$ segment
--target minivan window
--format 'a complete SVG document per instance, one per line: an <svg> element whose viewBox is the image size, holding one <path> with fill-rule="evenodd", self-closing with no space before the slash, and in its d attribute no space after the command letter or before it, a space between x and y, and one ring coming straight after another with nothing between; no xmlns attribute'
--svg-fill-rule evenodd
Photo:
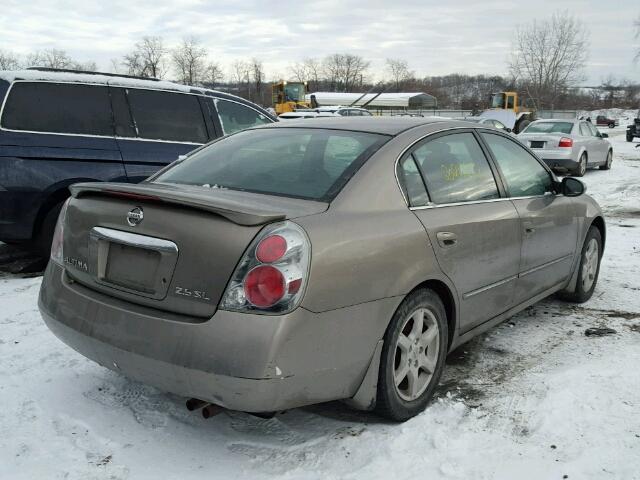
<svg viewBox="0 0 640 480"><path fill-rule="evenodd" d="M129 105L138 131L138 136L145 139L173 141L177 142L206 143L208 139L207 131L201 108L197 96L188 94L140 89L127 89Z"/></svg>
<svg viewBox="0 0 640 480"><path fill-rule="evenodd" d="M432 140L428 140L412 152L420 169L423 174L429 196L432 202L439 204L464 202L498 198L499 194L492 171L482 150L472 133L458 133L438 137Z"/></svg>
<svg viewBox="0 0 640 480"><path fill-rule="evenodd" d="M218 141L194 153L183 161L177 163L154 179L153 182L183 184L236 190L326 201L332 200L356 171L389 137L382 135L357 132L298 128L279 128L243 131Z"/></svg>
<svg viewBox="0 0 640 480"><path fill-rule="evenodd" d="M4 106L1 124L3 128L46 133L76 134L113 136L112 116L107 86L101 86L64 83L30 82L16 82L12 86Z"/></svg>
<svg viewBox="0 0 640 480"><path fill-rule="evenodd" d="M266 116L253 109L236 102L216 99L215 103L222 126L225 134L230 134L240 130L268 123L272 123Z"/></svg>
<svg viewBox="0 0 640 480"><path fill-rule="evenodd" d="M509 195L514 197L542 195L552 190L552 180L548 171L539 163L537 159L516 142L499 135L482 133L483 137L489 146L506 182Z"/></svg>

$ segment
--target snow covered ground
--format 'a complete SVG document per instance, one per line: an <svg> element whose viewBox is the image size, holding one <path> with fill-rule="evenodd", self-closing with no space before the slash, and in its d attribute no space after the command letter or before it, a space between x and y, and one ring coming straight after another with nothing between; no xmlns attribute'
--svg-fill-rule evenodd
<svg viewBox="0 0 640 480"><path fill-rule="evenodd" d="M41 279L6 274L0 278L0 479L104 479L277 478L294 479L356 478L535 479L640 479L640 151L624 141L624 126L609 131L615 151L612 171L590 170L584 178L590 193L601 202L608 219L608 239L598 287L591 301L578 306L548 298L451 354L437 400L422 414L401 425L387 423L371 414L352 411L338 402L290 411L268 420L230 411L207 421L183 407L186 400L128 380L89 361L59 342L43 325L35 305ZM586 337L586 328L604 326L618 332L605 337Z"/></svg>

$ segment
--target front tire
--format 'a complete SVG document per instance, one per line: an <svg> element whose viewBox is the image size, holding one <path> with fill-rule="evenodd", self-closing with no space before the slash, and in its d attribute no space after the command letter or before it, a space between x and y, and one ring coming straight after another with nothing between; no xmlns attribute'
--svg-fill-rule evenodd
<svg viewBox="0 0 640 480"><path fill-rule="evenodd" d="M574 292L565 292L561 294L562 298L568 301L576 303L583 303L590 299L596 286L599 273L600 263L602 255L602 238L599 230L596 226L591 226L586 236L581 253L580 262L578 266L578 276Z"/></svg>
<svg viewBox="0 0 640 480"><path fill-rule="evenodd" d="M421 289L413 292L407 296L395 313L386 331L381 355L376 406L377 413L394 421L404 421L416 415L425 409L437 386L444 367L448 343L448 329L445 308L439 296L431 290Z"/></svg>
<svg viewBox="0 0 640 480"><path fill-rule="evenodd" d="M613 151L609 150L604 164L599 166L600 170L608 170L611 168L612 162L612 152Z"/></svg>

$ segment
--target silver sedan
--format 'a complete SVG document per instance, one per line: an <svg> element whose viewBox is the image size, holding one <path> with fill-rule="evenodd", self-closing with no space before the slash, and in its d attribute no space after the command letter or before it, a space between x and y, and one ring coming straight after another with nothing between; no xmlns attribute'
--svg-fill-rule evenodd
<svg viewBox="0 0 640 480"><path fill-rule="evenodd" d="M533 121L518 137L523 144L529 147L551 168L557 171L566 172L574 176L583 176L588 168L597 166L603 170L611 169L613 151L607 134L600 133L596 127L588 121L578 120L544 120Z"/></svg>

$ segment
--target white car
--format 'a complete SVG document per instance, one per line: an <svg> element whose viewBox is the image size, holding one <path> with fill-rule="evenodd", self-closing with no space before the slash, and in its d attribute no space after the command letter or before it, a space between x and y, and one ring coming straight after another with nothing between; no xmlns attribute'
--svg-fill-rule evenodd
<svg viewBox="0 0 640 480"><path fill-rule="evenodd" d="M597 166L603 170L611 169L613 150L606 133L602 133L590 122L582 120L546 119L532 122L517 137L522 143L530 148L552 169L567 172L574 176L583 176L588 168Z"/></svg>
<svg viewBox="0 0 640 480"><path fill-rule="evenodd" d="M360 117L363 116L372 116L371 112L363 108L346 106L325 106L312 109L303 109L292 112L287 112L282 114L277 118L282 119L297 119L325 117L340 116Z"/></svg>

